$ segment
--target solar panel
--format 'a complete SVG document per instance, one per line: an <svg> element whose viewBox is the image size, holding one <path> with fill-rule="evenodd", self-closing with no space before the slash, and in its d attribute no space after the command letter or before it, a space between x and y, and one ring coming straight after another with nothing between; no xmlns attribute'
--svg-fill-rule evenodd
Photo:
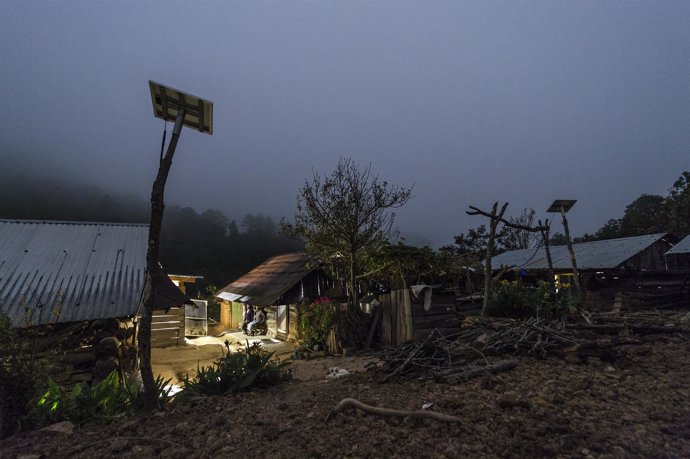
<svg viewBox="0 0 690 459"><path fill-rule="evenodd" d="M181 108L185 108L186 112L183 124L186 126L204 133L212 134L213 128L213 103L195 96L186 93L153 81L149 80L150 90L154 113L154 116L165 120L175 122L178 113Z"/></svg>
<svg viewBox="0 0 690 459"><path fill-rule="evenodd" d="M560 212L563 207L564 212L568 212L573 206L576 202L576 200L555 200L547 210L548 213Z"/></svg>

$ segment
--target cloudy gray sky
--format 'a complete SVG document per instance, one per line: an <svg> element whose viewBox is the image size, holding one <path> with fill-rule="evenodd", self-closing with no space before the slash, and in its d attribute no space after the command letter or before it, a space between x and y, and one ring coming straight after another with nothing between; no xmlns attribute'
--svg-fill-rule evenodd
<svg viewBox="0 0 690 459"><path fill-rule="evenodd" d="M579 199L570 216L573 234L596 231L608 218L621 216L624 207L642 193L664 194L681 172L690 169L690 3L686 1L432 1L290 1L270 2L184 1L2 1L0 53L0 156L23 156L38 168L64 169L114 192L147 195L155 174L164 122L153 117L147 81L152 79L214 101L214 136L184 130L168 185L168 201L199 209L219 208L232 217L261 212L277 218L293 215L296 191L313 170L328 174L342 155L368 165L390 182L414 186L414 199L398 213L397 226L415 242L450 243L453 236L484 221L464 214L470 204L488 209L493 201L510 201L509 214L530 206L542 212L555 197Z"/></svg>

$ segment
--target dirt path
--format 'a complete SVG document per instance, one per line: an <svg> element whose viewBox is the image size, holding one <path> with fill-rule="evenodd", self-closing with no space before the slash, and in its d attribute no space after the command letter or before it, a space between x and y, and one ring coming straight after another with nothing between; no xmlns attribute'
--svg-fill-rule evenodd
<svg viewBox="0 0 690 459"><path fill-rule="evenodd" d="M372 357L330 358L296 362L293 367L297 380L266 390L231 396L212 397L173 406L169 412L124 420L108 425L87 425L73 435L26 432L0 443L0 456L9 458L33 454L42 457L124 458L145 457L194 458L219 457L512 457L690 457L690 349L687 342L673 338L619 347L619 357L613 365L592 358L587 364L574 364L553 357L542 360L518 357L518 368L492 377L478 378L456 385L444 385L429 381L398 381L380 384L378 375L361 371ZM420 409L424 403L433 403L432 410L463 417L464 421L453 425L430 420L384 418L347 408L326 425L325 417L340 400L350 396L372 405L400 409ZM333 365L355 371L351 377L326 381L324 371Z"/></svg>

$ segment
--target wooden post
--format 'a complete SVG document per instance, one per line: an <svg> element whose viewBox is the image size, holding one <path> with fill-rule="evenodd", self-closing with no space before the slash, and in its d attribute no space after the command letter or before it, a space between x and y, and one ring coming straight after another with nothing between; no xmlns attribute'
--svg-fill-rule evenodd
<svg viewBox="0 0 690 459"><path fill-rule="evenodd" d="M151 329L154 306L153 302L156 292L156 284L153 277L153 273L159 270L160 234L164 209L164 192L167 179L176 147L181 131L186 112L186 108L181 108L178 113L170 142L165 155L160 163L158 173L152 187L151 200L151 211L147 253L146 257L147 267L147 280L149 284L147 295L144 301L138 338L141 374L144 388L145 402L147 408L152 409L158 404L155 381L151 365Z"/></svg>
<svg viewBox="0 0 690 459"><path fill-rule="evenodd" d="M492 269L491 264L491 260L493 253L497 224L502 223L507 227L524 230L532 232L543 231L548 229L541 226L535 228L523 225L513 223L504 219L503 216L508 205L506 202L501 209L500 213L497 214L497 209L498 201L493 206L491 213L483 211L473 206L469 206L472 211L465 211L469 215L481 215L490 218L490 228L485 261L485 266L484 297L481 315L485 316L487 312L491 288L492 278L491 273Z"/></svg>
<svg viewBox="0 0 690 459"><path fill-rule="evenodd" d="M577 308L578 314L580 311L583 294L580 283L579 274L577 266L576 259L569 234L569 229L565 212L565 210L562 206L560 210L561 211L562 219L567 246L571 262L573 273L573 279L577 293L578 297L577 304Z"/></svg>
<svg viewBox="0 0 690 459"><path fill-rule="evenodd" d="M549 279L550 291L555 301L555 296L556 292L555 287L555 273L551 256L549 242L549 229L550 231L549 223L548 218L543 226L541 220L538 221L538 223L544 244L548 264L549 274L550 278Z"/></svg>
<svg viewBox="0 0 690 459"><path fill-rule="evenodd" d="M499 214L497 214L497 210L498 202L495 202L492 208L489 235L487 245L487 250L485 260L484 296L481 314L482 318L487 315L491 292L492 273L491 260L493 254L495 242L496 231L498 224L502 218L505 211L508 205L508 202L503 205Z"/></svg>

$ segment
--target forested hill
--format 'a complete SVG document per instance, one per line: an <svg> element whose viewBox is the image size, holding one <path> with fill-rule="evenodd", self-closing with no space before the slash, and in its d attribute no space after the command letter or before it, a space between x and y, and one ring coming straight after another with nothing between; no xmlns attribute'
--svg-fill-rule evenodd
<svg viewBox="0 0 690 459"><path fill-rule="evenodd" d="M248 214L238 223L229 219L218 210L207 210L201 213L193 209L167 204L165 212L161 240L161 260L167 272L203 276L202 290L209 285L222 287L271 256L292 251L302 250L302 244L280 234L278 226L270 217L259 214ZM95 186L64 179L33 176L14 171L0 175L3 196L0 200L0 218L140 223L149 223L149 203L142 197L111 194Z"/></svg>

